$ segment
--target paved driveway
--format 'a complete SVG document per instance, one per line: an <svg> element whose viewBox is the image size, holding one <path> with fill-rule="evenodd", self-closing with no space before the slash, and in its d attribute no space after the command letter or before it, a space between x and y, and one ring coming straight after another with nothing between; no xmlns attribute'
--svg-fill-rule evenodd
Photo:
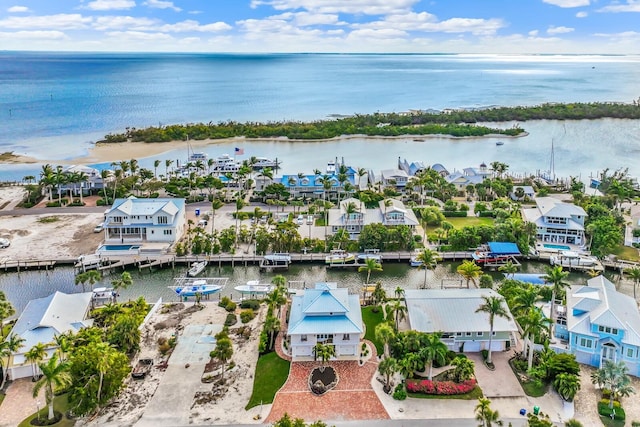
<svg viewBox="0 0 640 427"><path fill-rule="evenodd" d="M169 360L168 366L155 393L145 409L144 414L135 426L146 426L155 427L163 425L168 426L188 424L194 397L201 385L201 378L206 364L209 360L209 354L216 345L201 341L201 335L213 335L222 329L221 325L188 325L180 336L176 346ZM189 364L188 368L184 367Z"/></svg>
<svg viewBox="0 0 640 427"><path fill-rule="evenodd" d="M42 393L39 399L34 399L32 395L33 384L31 377L14 380L8 387L5 398L0 407L0 427L12 427L17 425L28 416L36 412L36 403L40 401L40 409L44 404L44 400Z"/></svg>
<svg viewBox="0 0 640 427"><path fill-rule="evenodd" d="M485 396L489 398L498 397L524 397L525 393L508 363L509 358L513 355L512 352L492 352L492 360L496 369L493 371L489 370L484 364L480 353L467 353L467 355L475 364L475 373L477 381Z"/></svg>

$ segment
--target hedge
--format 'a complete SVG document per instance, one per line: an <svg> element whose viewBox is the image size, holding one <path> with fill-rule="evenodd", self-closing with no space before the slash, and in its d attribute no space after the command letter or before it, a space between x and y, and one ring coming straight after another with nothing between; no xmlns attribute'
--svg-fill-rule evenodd
<svg viewBox="0 0 640 427"><path fill-rule="evenodd" d="M495 218L496 215L494 211L481 211L483 212L479 212L478 215L480 217L488 217Z"/></svg>
<svg viewBox="0 0 640 427"><path fill-rule="evenodd" d="M414 380L408 379L406 382L407 391L414 393L420 393L432 395L453 395L466 394L470 392L475 388L477 384L475 379L471 379L458 383L451 381Z"/></svg>
<svg viewBox="0 0 640 427"><path fill-rule="evenodd" d="M467 211L444 211L442 212L444 216L445 217L466 217L467 215Z"/></svg>
<svg viewBox="0 0 640 427"><path fill-rule="evenodd" d="M608 399L606 403L598 402L598 414L604 417L611 418L612 409L609 408L608 404ZM626 416L624 409L621 407L617 407L619 408L614 408L615 412L614 419L617 420L625 420Z"/></svg>

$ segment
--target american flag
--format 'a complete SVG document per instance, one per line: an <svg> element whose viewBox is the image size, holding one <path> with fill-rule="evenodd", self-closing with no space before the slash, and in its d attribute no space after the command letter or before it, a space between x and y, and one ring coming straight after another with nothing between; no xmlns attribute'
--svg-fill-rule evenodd
<svg viewBox="0 0 640 427"><path fill-rule="evenodd" d="M243 148L235 147L235 155L242 155L244 154L244 150Z"/></svg>

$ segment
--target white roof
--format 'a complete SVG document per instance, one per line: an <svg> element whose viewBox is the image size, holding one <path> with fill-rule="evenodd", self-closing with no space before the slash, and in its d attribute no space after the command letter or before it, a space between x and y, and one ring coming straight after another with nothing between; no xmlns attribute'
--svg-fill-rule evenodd
<svg viewBox="0 0 640 427"><path fill-rule="evenodd" d="M130 197L126 199L119 199L115 201L113 207L109 212L109 214L116 210L130 216L137 215L145 215L149 216L153 215L157 212L162 211L172 216L176 215L180 210L174 202L174 199L167 198L147 199L138 199L134 197Z"/></svg>
<svg viewBox="0 0 640 427"><path fill-rule="evenodd" d="M570 203L566 203L552 197L540 197L536 199L536 205L541 214L546 217L551 217L568 218L574 216L582 216L586 218L587 214L582 207Z"/></svg>
<svg viewBox="0 0 640 427"><path fill-rule="evenodd" d="M430 333L437 332L490 332L489 316L486 312L475 312L484 302L483 296L495 296L502 298L497 292L490 289L427 289L423 290L405 290L405 297L407 304L409 321L412 329L422 332ZM498 332L509 331L517 331L517 327L506 304L503 299L503 306L508 314L508 318L494 317L494 331Z"/></svg>
<svg viewBox="0 0 640 427"><path fill-rule="evenodd" d="M32 300L28 303L12 330L10 334L16 334L25 339L20 352L26 351L38 343L51 343L55 335L59 335L68 331L77 331L83 327L90 326L93 321L85 318L91 302L92 292L68 294L57 291L46 297Z"/></svg>
<svg viewBox="0 0 640 427"><path fill-rule="evenodd" d="M573 285L567 293L567 304L568 308L567 319L567 327L570 332L593 336L598 336L591 331L591 325L596 325L614 328L625 331L622 342L634 345L640 346L640 315L635 300L631 297L616 291L614 284L601 275L588 280L586 286Z"/></svg>

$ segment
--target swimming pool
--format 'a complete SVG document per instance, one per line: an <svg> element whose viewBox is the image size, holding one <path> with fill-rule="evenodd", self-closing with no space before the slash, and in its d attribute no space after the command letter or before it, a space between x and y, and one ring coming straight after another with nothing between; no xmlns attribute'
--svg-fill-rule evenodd
<svg viewBox="0 0 640 427"><path fill-rule="evenodd" d="M568 246L564 245L548 244L543 244L544 248L550 249L563 250L569 250L572 249Z"/></svg>
<svg viewBox="0 0 640 427"><path fill-rule="evenodd" d="M102 245L99 250L106 251L125 251L138 250L140 249L140 245Z"/></svg>

